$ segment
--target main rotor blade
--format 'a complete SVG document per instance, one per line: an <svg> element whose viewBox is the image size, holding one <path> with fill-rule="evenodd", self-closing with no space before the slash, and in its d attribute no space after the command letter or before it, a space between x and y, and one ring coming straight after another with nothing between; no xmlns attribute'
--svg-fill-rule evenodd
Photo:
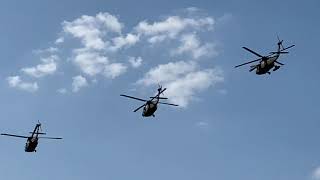
<svg viewBox="0 0 320 180"><path fill-rule="evenodd" d="M35 134L47 135L45 134L47 133L40 132L36 133L38 132L34 133ZM31 134L34 132L29 132Z"/></svg>
<svg viewBox="0 0 320 180"><path fill-rule="evenodd" d="M286 65L277 61L274 61L277 63L281 65Z"/></svg>
<svg viewBox="0 0 320 180"><path fill-rule="evenodd" d="M1 135L14 137L23 138L28 138L30 137L17 135L9 134L1 134Z"/></svg>
<svg viewBox="0 0 320 180"><path fill-rule="evenodd" d="M64 138L56 137L39 137L37 138L46 139L52 139L59 140Z"/></svg>
<svg viewBox="0 0 320 180"><path fill-rule="evenodd" d="M140 109L146 105L147 104L144 104L142 105L133 111L134 112L138 111Z"/></svg>
<svg viewBox="0 0 320 180"><path fill-rule="evenodd" d="M296 45L292 45L290 46L285 48L280 51L283 51L290 48L294 47Z"/></svg>
<svg viewBox="0 0 320 180"><path fill-rule="evenodd" d="M157 97L160 99L169 99L166 97ZM157 98L155 97L149 97L152 98Z"/></svg>
<svg viewBox="0 0 320 180"><path fill-rule="evenodd" d="M281 52L269 52L272 54L288 54L290 52L279 51Z"/></svg>
<svg viewBox="0 0 320 180"><path fill-rule="evenodd" d="M259 61L262 59L260 58L249 62L248 62L235 66L235 68L248 64Z"/></svg>
<svg viewBox="0 0 320 180"><path fill-rule="evenodd" d="M174 106L178 106L180 105L168 103L161 102L157 102L160 104L169 105Z"/></svg>
<svg viewBox="0 0 320 180"><path fill-rule="evenodd" d="M250 49L246 47L241 47L248 51L254 54L259 57L263 57L263 56L257 53Z"/></svg>
<svg viewBox="0 0 320 180"><path fill-rule="evenodd" d="M146 102L147 100L142 99L131 96L121 94L120 96L121 96L134 99L137 100Z"/></svg>

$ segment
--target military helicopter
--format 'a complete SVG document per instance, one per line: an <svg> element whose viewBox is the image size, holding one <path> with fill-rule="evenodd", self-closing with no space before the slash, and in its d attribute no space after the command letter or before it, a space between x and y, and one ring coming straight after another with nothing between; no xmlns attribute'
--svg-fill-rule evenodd
<svg viewBox="0 0 320 180"><path fill-rule="evenodd" d="M41 128L41 123L38 122L35 127L32 133L31 131L31 136L24 136L9 134L2 134L0 135L16 137L21 138L26 138L27 140L25 147L25 152L36 152L36 148L38 144L38 140L41 138L42 139L61 139L63 138L51 137L40 137L37 135L44 135L47 133L38 132L43 130Z"/></svg>
<svg viewBox="0 0 320 180"><path fill-rule="evenodd" d="M248 62L235 66L235 68L248 64L253 63L259 61L259 64L253 65L250 66L250 72L256 69L256 74L259 75L266 74L271 74L270 71L273 67L273 71L275 71L279 69L283 64L278 61L277 61L280 56L280 54L286 54L290 53L284 50L286 50L295 46L296 45L292 45L288 47L284 48L283 44L283 40L280 40L278 36L278 41L277 45L278 47L277 51L273 52L269 52L271 53L267 56L263 56L250 49L246 47L241 47L244 49L259 57L258 59Z"/></svg>
<svg viewBox="0 0 320 180"><path fill-rule="evenodd" d="M160 103L160 99L167 99L169 98L161 97L160 96L166 89L167 88L162 89L162 86L159 85L158 92L156 96L150 97L152 99L148 100L142 99L131 96L126 95L122 94L120 96L126 97L145 102L145 103L133 111L134 112L136 112L143 107L142 117L147 117L151 116L155 117L155 115L154 114L157 109L158 104L162 104L174 106L178 106L179 105L169 103L161 102Z"/></svg>

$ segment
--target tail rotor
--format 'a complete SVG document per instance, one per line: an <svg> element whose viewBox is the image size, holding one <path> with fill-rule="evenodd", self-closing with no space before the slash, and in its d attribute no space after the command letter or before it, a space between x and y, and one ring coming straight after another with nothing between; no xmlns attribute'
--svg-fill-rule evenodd
<svg viewBox="0 0 320 180"><path fill-rule="evenodd" d="M164 95L163 91L164 93L164 91L162 87L162 85L158 84L158 93L160 98L160 95Z"/></svg>
<svg viewBox="0 0 320 180"><path fill-rule="evenodd" d="M284 47L282 43L283 43L283 40L280 40L279 36L277 34L278 44L280 47L281 45L281 50L279 51L283 51L284 49Z"/></svg>
<svg viewBox="0 0 320 180"><path fill-rule="evenodd" d="M42 132L42 129L40 121L38 119L38 123L37 126L38 126L40 131Z"/></svg>
<svg viewBox="0 0 320 180"><path fill-rule="evenodd" d="M283 46L283 40L280 40L279 36L277 36L278 42L277 44L279 47L278 51L270 52L270 55L268 56L271 56L275 54L287 54L290 52L286 51L284 50L286 50L295 46L296 45L293 45L286 47Z"/></svg>
<svg viewBox="0 0 320 180"><path fill-rule="evenodd" d="M158 85L158 93L160 94L162 90L162 87L159 83Z"/></svg>

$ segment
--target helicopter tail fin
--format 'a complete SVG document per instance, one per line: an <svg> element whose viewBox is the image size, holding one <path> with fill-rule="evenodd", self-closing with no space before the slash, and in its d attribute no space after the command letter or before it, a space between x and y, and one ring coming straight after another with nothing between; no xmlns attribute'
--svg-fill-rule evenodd
<svg viewBox="0 0 320 180"><path fill-rule="evenodd" d="M283 44L283 40L280 40L279 36L277 36L278 40L278 52L281 53L289 53L287 52L282 52L284 51L295 46L296 45L291 45L287 47L284 47Z"/></svg>
<svg viewBox="0 0 320 180"><path fill-rule="evenodd" d="M283 43L283 40L280 40L279 36L277 34L278 44L277 42L278 46L278 52L285 50L284 49L284 47L282 43Z"/></svg>

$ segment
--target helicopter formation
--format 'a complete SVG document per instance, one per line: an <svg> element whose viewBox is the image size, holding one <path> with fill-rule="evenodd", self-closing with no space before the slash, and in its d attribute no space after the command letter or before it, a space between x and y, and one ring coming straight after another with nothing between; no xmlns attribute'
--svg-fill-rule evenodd
<svg viewBox="0 0 320 180"><path fill-rule="evenodd" d="M291 45L287 47L283 47L283 40L281 40L277 36L278 40L277 45L277 50L269 53L269 55L264 56L246 47L242 47L242 48L259 57L258 59L252 61L246 62L234 67L237 68L251 63L260 62L257 64L250 66L249 72L256 70L256 75L271 74L269 70L276 71L285 64L278 61L281 54L286 54L290 53L286 50L295 46L296 45ZM160 102L160 100L164 100L169 99L165 97L161 97L167 89L168 88L163 88L159 85L156 96L151 96L149 100L139 98L123 94L120 94L120 96L140 101L145 102L132 112L136 112L142 108L143 108L142 113L142 117L151 117L149 116L155 117L155 112L157 111L159 103L160 104L172 106L178 106L180 105L164 102ZM43 135L47 134L42 132L41 126L41 122L40 124L39 120L35 127L30 136L24 136L12 134L3 133L0 135L27 139L25 146L25 152L37 152L36 147L37 149L39 139L46 139L61 140L61 137L44 137L38 135Z"/></svg>

